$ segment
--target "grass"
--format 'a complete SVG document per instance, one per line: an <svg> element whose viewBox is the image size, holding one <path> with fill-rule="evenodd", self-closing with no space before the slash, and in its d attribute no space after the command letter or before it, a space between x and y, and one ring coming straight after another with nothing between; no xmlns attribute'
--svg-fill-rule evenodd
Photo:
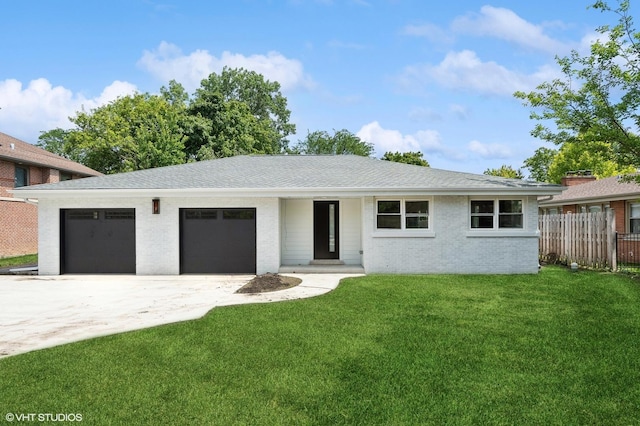
<svg viewBox="0 0 640 426"><path fill-rule="evenodd" d="M0 258L0 267L6 267L19 266L29 264L37 264L38 260L38 254L30 254L26 255L13 257Z"/></svg>
<svg viewBox="0 0 640 426"><path fill-rule="evenodd" d="M627 276L585 271L574 273L558 267L548 267L536 276L371 276L344 280L337 290L322 297L273 304L234 306L214 309L203 319L95 339L0 360L0 410L15 413L82 413L84 424L446 424L640 424L640 284Z"/></svg>

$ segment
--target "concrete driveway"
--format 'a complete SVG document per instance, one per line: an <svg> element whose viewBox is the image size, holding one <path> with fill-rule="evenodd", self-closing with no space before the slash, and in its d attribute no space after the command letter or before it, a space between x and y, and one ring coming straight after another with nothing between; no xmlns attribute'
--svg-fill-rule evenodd
<svg viewBox="0 0 640 426"><path fill-rule="evenodd" d="M315 296L334 290L342 278L359 275L353 274L290 274L302 278L302 284L290 289L260 294L234 294L238 289L252 279L253 275L162 276L84 275L40 276L0 276L0 357L8 356L94 337L156 326L164 324L199 318L215 307L236 304L274 302Z"/></svg>

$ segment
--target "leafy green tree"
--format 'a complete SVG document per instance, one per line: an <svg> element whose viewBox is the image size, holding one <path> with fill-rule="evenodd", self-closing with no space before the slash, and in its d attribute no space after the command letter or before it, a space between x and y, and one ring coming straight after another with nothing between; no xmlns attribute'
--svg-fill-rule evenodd
<svg viewBox="0 0 640 426"><path fill-rule="evenodd" d="M74 151L68 142L68 137L69 131L61 128L56 128L48 131L41 131L38 140L37 146L55 154L77 162L80 160L78 153Z"/></svg>
<svg viewBox="0 0 640 426"><path fill-rule="evenodd" d="M602 142L582 142L578 143L566 142L557 150L542 147L537 150L533 156L525 160L524 167L529 169L531 178L540 182L560 183L562 178L570 171L583 170L589 170L599 178L632 173L636 170L631 166L622 166L613 160L614 154L610 144Z"/></svg>
<svg viewBox="0 0 640 426"><path fill-rule="evenodd" d="M361 140L359 137L345 129L337 131L334 130L334 134L332 135L325 131L315 131L307 134L306 138L298 143L290 152L296 154L321 154L340 155L349 154L363 156L367 157L372 155L374 151L374 144Z"/></svg>
<svg viewBox="0 0 640 426"><path fill-rule="evenodd" d="M429 167L429 163L423 157L423 153L418 151L419 152L392 152L388 151L380 158L383 160L389 161Z"/></svg>
<svg viewBox="0 0 640 426"><path fill-rule="evenodd" d="M602 142L580 143L574 143L566 142L560 149L554 157L548 169L548 181L552 183L560 183L562 178L570 171L583 170L590 170L598 178L603 178L623 174L628 174L633 173L635 169L629 166L623 167L619 166L615 161L611 160L611 149L610 145Z"/></svg>
<svg viewBox="0 0 640 426"><path fill-rule="evenodd" d="M122 97L110 103L87 112L80 112L70 119L77 127L68 131L64 137L63 150L71 158L75 158L84 165L106 174L137 170L183 163L185 159L182 125L184 118L182 109L176 108L160 95L138 94Z"/></svg>
<svg viewBox="0 0 640 426"><path fill-rule="evenodd" d="M187 110L191 119L191 125L186 144L188 156L198 160L202 160L246 154L276 154L280 152L277 144L273 143L273 129L267 121L256 118L245 103L234 100L224 102L219 94L208 94L195 100Z"/></svg>
<svg viewBox="0 0 640 426"><path fill-rule="evenodd" d="M270 154L286 152L288 145L288 136L295 132L295 125L289 122L290 112L287 108L287 100L280 92L280 83L265 80L263 76L255 72L242 69L232 69L225 67L220 74L213 73L201 82L201 86L197 89L186 111L192 118L186 143L186 152L189 157L199 159L228 156L243 153L255 153ZM169 92L175 92L176 88L170 88Z"/></svg>
<svg viewBox="0 0 640 426"><path fill-rule="evenodd" d="M532 108L531 118L539 121L532 131L533 136L560 146L566 143L609 143L614 156L613 160L621 166L640 166L640 138L637 133L640 127L640 33L635 30L632 18L629 13L629 1L619 1L617 8L613 9L604 1L597 1L591 7L602 12L612 12L618 15L618 22L615 26L604 25L596 29L605 39L592 43L589 56L582 56L575 50L569 56L557 59L565 78L543 83L530 93L517 92L513 95L523 100L524 105ZM550 120L555 126L546 125Z"/></svg>
<svg viewBox="0 0 640 426"><path fill-rule="evenodd" d="M524 177L521 170L517 169L517 170L512 167L508 165L503 165L497 169L488 169L483 172L486 175L502 177L506 178L519 179L523 179Z"/></svg>
<svg viewBox="0 0 640 426"><path fill-rule="evenodd" d="M280 83L266 81L262 75L242 69L224 68L221 74L211 74L190 98L182 85L174 80L160 90L160 95L138 94L124 97L88 112L80 110L71 120L75 127L71 129L55 129L41 133L39 146L107 174L182 163L186 161L200 160L244 154L273 154L287 152L289 135L295 132L295 126L289 122L290 112L287 108L287 102L280 92Z"/></svg>
<svg viewBox="0 0 640 426"><path fill-rule="evenodd" d="M160 92L163 98L173 105L184 108L188 105L189 99L189 95L186 91L182 85L175 80L170 80L168 87L164 86L160 88Z"/></svg>
<svg viewBox="0 0 640 426"><path fill-rule="evenodd" d="M524 162L523 167L529 170L529 177L534 180L540 182L551 182L549 179L549 168L558 152L557 150L544 147L539 147L535 152L533 156L528 158Z"/></svg>

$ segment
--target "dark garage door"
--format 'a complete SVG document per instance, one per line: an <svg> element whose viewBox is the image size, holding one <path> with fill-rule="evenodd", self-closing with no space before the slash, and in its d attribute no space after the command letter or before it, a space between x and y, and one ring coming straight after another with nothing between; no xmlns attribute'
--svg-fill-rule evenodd
<svg viewBox="0 0 640 426"><path fill-rule="evenodd" d="M136 273L135 232L135 209L68 209L62 211L61 218L61 265L62 273Z"/></svg>
<svg viewBox="0 0 640 426"><path fill-rule="evenodd" d="M180 251L181 273L249 273L254 274L256 270L256 209L222 208L224 209L180 209Z"/></svg>

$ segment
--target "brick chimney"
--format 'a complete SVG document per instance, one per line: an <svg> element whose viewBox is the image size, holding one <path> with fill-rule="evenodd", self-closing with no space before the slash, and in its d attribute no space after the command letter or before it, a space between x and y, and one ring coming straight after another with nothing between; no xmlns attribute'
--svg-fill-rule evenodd
<svg viewBox="0 0 640 426"><path fill-rule="evenodd" d="M592 175L591 170L580 170L576 171L569 171L561 180L561 186L571 186L578 185L590 182L596 180L596 176Z"/></svg>

